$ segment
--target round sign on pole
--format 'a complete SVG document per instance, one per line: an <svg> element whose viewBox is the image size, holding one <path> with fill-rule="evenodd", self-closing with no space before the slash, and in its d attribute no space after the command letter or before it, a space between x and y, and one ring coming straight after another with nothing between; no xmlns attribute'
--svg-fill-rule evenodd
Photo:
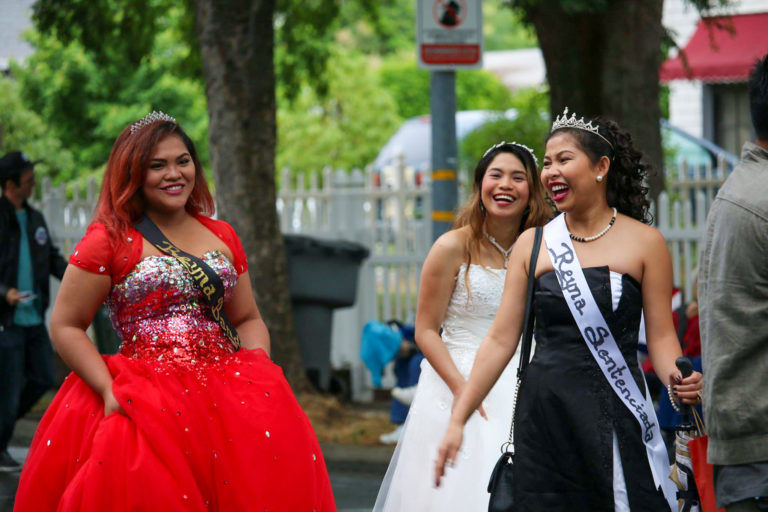
<svg viewBox="0 0 768 512"><path fill-rule="evenodd" d="M466 0L459 1L453 0L434 0L433 5L433 17L439 24L448 29L456 28L461 25L466 17Z"/></svg>
<svg viewBox="0 0 768 512"><path fill-rule="evenodd" d="M482 0L417 0L417 37L419 66L424 69L445 70L480 68L482 64Z"/></svg>

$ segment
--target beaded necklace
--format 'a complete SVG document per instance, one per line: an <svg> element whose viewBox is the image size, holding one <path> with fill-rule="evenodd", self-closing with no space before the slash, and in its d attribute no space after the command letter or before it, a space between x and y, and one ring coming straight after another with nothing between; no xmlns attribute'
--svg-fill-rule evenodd
<svg viewBox="0 0 768 512"><path fill-rule="evenodd" d="M572 240L585 243L593 241L601 237L606 234L608 230L612 227L616 219L617 215L617 210L614 206L613 211L613 215L608 224L604 229L595 235L587 237L583 237L577 236L568 231L569 236Z"/></svg>

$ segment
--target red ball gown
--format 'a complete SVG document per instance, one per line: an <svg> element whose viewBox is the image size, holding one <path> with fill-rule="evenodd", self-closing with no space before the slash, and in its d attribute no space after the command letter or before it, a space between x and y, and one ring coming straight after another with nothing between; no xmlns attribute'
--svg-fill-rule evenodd
<svg viewBox="0 0 768 512"><path fill-rule="evenodd" d="M39 424L22 473L16 497L15 511L287 511L336 511L324 459L312 428L280 370L261 349L235 351L210 313L188 272L171 256L151 256L141 260L112 286L107 302L113 323L123 341L118 354L104 358L114 380L113 391L125 414L114 413L104 417L104 401L74 373L67 378ZM70 262L99 273L110 271L104 263L131 259L112 249L107 257L82 254L106 243L104 228L89 231ZM235 266L220 251L207 252L203 258L221 277L229 296L245 263L238 241L232 244Z"/></svg>

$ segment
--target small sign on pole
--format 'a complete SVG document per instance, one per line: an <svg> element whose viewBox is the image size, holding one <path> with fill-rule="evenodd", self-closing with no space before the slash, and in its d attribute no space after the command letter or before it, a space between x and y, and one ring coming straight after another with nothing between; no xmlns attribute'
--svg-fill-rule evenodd
<svg viewBox="0 0 768 512"><path fill-rule="evenodd" d="M448 70L480 68L482 64L482 0L417 0L417 27L418 63L420 68L434 70Z"/></svg>

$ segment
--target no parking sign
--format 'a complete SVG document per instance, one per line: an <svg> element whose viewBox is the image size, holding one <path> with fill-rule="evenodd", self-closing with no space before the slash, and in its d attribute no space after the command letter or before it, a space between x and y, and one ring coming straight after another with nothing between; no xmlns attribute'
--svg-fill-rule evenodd
<svg viewBox="0 0 768 512"><path fill-rule="evenodd" d="M482 66L482 0L417 0L417 35L419 67L426 69L443 70L478 68Z"/></svg>

